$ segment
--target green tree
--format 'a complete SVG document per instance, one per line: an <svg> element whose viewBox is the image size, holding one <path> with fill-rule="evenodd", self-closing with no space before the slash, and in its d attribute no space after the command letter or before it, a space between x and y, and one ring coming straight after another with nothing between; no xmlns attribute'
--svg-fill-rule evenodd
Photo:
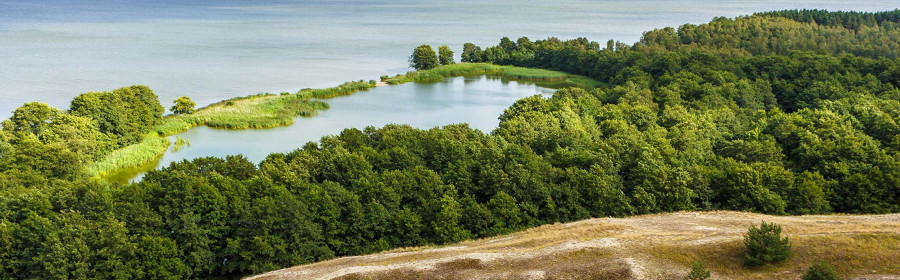
<svg viewBox="0 0 900 280"><path fill-rule="evenodd" d="M483 57L482 61L494 63L499 64L506 64L509 57L509 53L503 48L496 46L485 49L483 53Z"/></svg>
<svg viewBox="0 0 900 280"><path fill-rule="evenodd" d="M493 223L493 216L489 209L483 205L477 202L474 198L467 197L460 200L463 208L461 224L475 236L479 237L488 236L490 227Z"/></svg>
<svg viewBox="0 0 900 280"><path fill-rule="evenodd" d="M82 163L86 163L97 158L100 155L105 154L110 151L113 147L112 139L109 139L108 135L100 133L95 123L92 119L68 114L60 114L48 125L47 130L42 137L42 141L46 143L61 143L69 150L81 156Z"/></svg>
<svg viewBox="0 0 900 280"><path fill-rule="evenodd" d="M463 46L463 51L461 55L461 62L470 62L468 63L483 62L483 53L482 48L471 43L465 43Z"/></svg>
<svg viewBox="0 0 900 280"><path fill-rule="evenodd" d="M508 53L511 53L517 50L517 44L507 37L502 37L500 43L498 46Z"/></svg>
<svg viewBox="0 0 900 280"><path fill-rule="evenodd" d="M790 242L787 237L781 237L782 228L778 224L762 222L759 227L751 225L747 233L744 237L745 251L745 265L754 266L780 262L790 257L790 251L791 247Z"/></svg>
<svg viewBox="0 0 900 280"><path fill-rule="evenodd" d="M532 41L527 37L520 37L516 42L517 48L518 50L525 51L533 51L534 49L534 45Z"/></svg>
<svg viewBox="0 0 900 280"><path fill-rule="evenodd" d="M802 280L839 280L841 279L838 275L833 266L824 260L820 260L820 261L816 263L809 267L805 274L802 276Z"/></svg>
<svg viewBox="0 0 900 280"><path fill-rule="evenodd" d="M820 214L830 212L830 207L824 190L828 188L829 182L822 177L817 171L813 173L806 171L799 175L796 182L790 190L788 197L788 205L792 208L790 213L797 214Z"/></svg>
<svg viewBox="0 0 900 280"><path fill-rule="evenodd" d="M11 131L19 131L33 134L36 136L41 137L43 133L54 117L61 113L56 109L44 103L35 102L31 102L25 104L14 111L9 123L4 123L4 129Z"/></svg>
<svg viewBox="0 0 900 280"><path fill-rule="evenodd" d="M139 240L139 245L136 249L137 260L137 264L134 264L137 269L137 278L150 279L167 279L165 280L186 279L190 277L190 270L178 256L179 254L178 249L174 241L166 237L150 236L142 236Z"/></svg>
<svg viewBox="0 0 900 280"><path fill-rule="evenodd" d="M434 68L438 66L438 58L433 48L429 45L425 44L420 46L416 48L412 54L409 59L409 66L418 70L426 70Z"/></svg>
<svg viewBox="0 0 900 280"><path fill-rule="evenodd" d="M519 229L520 224L522 221L522 214L515 198L502 191L498 193L488 202L487 207L491 210L494 223L492 230L491 230L493 234L501 234L510 232Z"/></svg>
<svg viewBox="0 0 900 280"><path fill-rule="evenodd" d="M455 199L445 194L440 201L440 211L436 214L436 218L433 222L433 225L437 240L441 243L450 243L460 241L468 237L468 233L458 225L463 215L461 206Z"/></svg>
<svg viewBox="0 0 900 280"><path fill-rule="evenodd" d="M174 104L170 109L173 113L177 115L186 114L192 114L195 110L196 103L186 96L176 98L173 102Z"/></svg>
<svg viewBox="0 0 900 280"><path fill-rule="evenodd" d="M439 55L439 62L441 65L445 65L454 64L454 53L448 46L444 45L443 45L438 48Z"/></svg>
<svg viewBox="0 0 900 280"><path fill-rule="evenodd" d="M718 191L719 197L717 200L721 202L730 209L776 214L784 214L785 202L779 195L764 186L761 182L760 170L756 170L748 165L731 159L727 159L718 167L722 170L716 170L716 175L710 176L715 179L711 184L714 190Z"/></svg>
<svg viewBox="0 0 900 280"><path fill-rule="evenodd" d="M116 141L118 147L123 147L140 141L144 135L152 129L161 119L164 110L157 97L147 86L136 85L117 89L111 92L90 92L79 95L73 99L70 106L69 113L78 116L91 118L95 121L100 132L112 135Z"/></svg>
<svg viewBox="0 0 900 280"><path fill-rule="evenodd" d="M685 280L706 280L711 278L711 274L710 272L701 261L697 260L692 266L691 272L685 277Z"/></svg>

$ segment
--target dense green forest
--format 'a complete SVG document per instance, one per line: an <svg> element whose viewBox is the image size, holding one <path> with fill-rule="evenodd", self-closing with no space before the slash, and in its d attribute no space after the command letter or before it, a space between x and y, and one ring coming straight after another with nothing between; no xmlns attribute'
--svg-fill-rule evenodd
<svg viewBox="0 0 900 280"><path fill-rule="evenodd" d="M521 99L506 110L497 129L487 134L462 124L424 130L398 125L345 130L289 153L271 155L257 165L240 156L187 160L147 174L140 183L121 185L89 180L77 168L89 157L134 142L157 122L163 110L153 94L141 87L82 95L65 112L32 102L15 111L0 133L0 279L225 279L341 256L369 253L401 246L443 243L507 233L537 225L606 216L618 216L684 210L728 209L777 214L839 213L883 213L900 211L900 59L900 11L865 13L805 10L764 13L735 19L717 18L709 23L648 31L635 45L609 41L605 46L585 39L501 40L499 45L485 48L466 43L461 53L464 62L483 62L550 69L596 78L610 86L591 90L563 88L549 98L538 96Z"/></svg>

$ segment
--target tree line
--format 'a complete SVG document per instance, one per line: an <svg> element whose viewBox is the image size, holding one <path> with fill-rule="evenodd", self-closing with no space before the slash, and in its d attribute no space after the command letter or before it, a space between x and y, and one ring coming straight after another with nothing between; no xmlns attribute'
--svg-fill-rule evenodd
<svg viewBox="0 0 900 280"><path fill-rule="evenodd" d="M140 183L121 185L98 182L45 168L69 168L43 147L42 137L58 134L52 115L93 116L83 126L99 127L107 109L90 107L56 115L27 107L4 124L0 152L0 278L27 279L113 278L118 279L227 279L340 256L370 253L397 247L445 243L506 233L544 224L589 218L687 210L725 209L777 214L850 213L883 213L900 211L900 89L900 63L886 47L898 43L900 36L894 36L896 20L876 21L869 32L850 32L845 24L821 25L773 15L757 15L732 19L718 18L707 24L646 32L641 41L631 45L610 41L604 46L586 39L558 40L501 39L499 45L486 48L465 44L461 61L536 67L584 75L609 83L609 87L591 89L563 88L548 98L535 96L518 100L501 115L499 128L487 134L462 124L424 130L401 125L346 130L288 153L273 153L257 165L240 156L183 161L148 173ZM142 118L128 120L136 128L116 126L122 119L109 118L105 133L141 131ZM795 41L780 41L769 37L780 33L797 35ZM148 117L160 112L155 105L141 109ZM816 49L826 39L833 47ZM127 100L150 100L147 95Z"/></svg>

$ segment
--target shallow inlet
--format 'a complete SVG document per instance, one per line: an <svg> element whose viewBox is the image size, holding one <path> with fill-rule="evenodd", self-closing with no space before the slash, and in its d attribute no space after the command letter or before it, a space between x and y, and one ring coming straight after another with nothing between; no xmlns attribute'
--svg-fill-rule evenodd
<svg viewBox="0 0 900 280"><path fill-rule="evenodd" d="M498 116L518 99L538 94L549 95L560 85L517 80L510 80L481 75L477 76L447 78L439 82L429 83L409 83L400 85L379 87L347 96L338 97L326 100L331 106L314 117L298 117L292 125L267 129L230 130L198 126L177 136L189 141L190 145L173 152L172 146L158 161L134 168L124 169L105 177L109 180L122 183L139 180L148 171L168 166L173 162L211 156L220 157L241 154L257 164L271 153L290 152L311 141L317 141L323 136L339 134L345 128L363 129L368 126L380 127L390 123L405 124L424 129L458 123L467 123L471 127L488 133L499 125Z"/></svg>

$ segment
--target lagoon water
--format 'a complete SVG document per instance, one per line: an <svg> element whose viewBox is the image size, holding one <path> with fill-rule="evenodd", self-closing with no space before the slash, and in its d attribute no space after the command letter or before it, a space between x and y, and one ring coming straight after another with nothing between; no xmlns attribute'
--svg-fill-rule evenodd
<svg viewBox="0 0 900 280"><path fill-rule="evenodd" d="M162 0L0 0L0 118L7 118L15 108L26 102L40 101L65 110L73 97L82 92L109 90L134 84L150 85L167 107L177 96L189 96L201 106L235 96L333 86L349 80L374 79L381 75L408 71L406 59L413 48L421 44L449 45L458 52L465 41L484 46L495 45L501 36L541 39L552 36L564 39L582 37L601 42L611 39L631 43L639 39L643 31L686 23L704 23L717 16L734 17L760 11L801 8L840 10L892 10L900 7L895 0L853 0L799 1L636 0L630 1L584 0L487 1L479 0L435 1L409 0L210 0L188 1ZM497 108L508 106L515 98L493 100L488 111L477 98L478 87L459 86L460 78L443 83L429 85L417 84L380 88L361 94L330 100L332 108L315 118L330 118L310 127L301 119L292 127L238 133L196 128L181 136L193 140L184 157L243 153L256 161L269 152L285 151L344 128L405 122L424 127L466 121L487 132L496 125ZM420 106L415 109L442 108L430 114L377 116L380 112L405 110L390 104L368 104L366 99L396 91L403 99L392 100L393 104ZM471 84L488 83L493 93L519 97L541 91L536 88L504 93L512 87L485 80ZM453 86L452 102L426 94L444 86ZM274 147L270 149L235 149L241 146ZM354 119L341 116L348 113L359 115ZM466 118L475 116L492 121L482 121Z"/></svg>
<svg viewBox="0 0 900 280"><path fill-rule="evenodd" d="M499 125L498 116L517 99L539 94L547 96L552 93L553 89L521 81L511 81L487 76L451 77L436 83L409 83L400 85L379 87L347 96L342 96L324 100L332 107L312 117L298 117L293 125L266 129L235 130L217 129L204 126L194 128L177 136L189 141L190 146L174 153L170 153L163 157L160 164L164 166L171 162L203 156L223 156L241 153L253 162L259 162L272 152L289 152L310 141L318 141L322 136L338 134L345 128L356 128L361 130L368 126L380 127L392 123L401 123L424 129L456 123L466 123L471 127L488 133Z"/></svg>
<svg viewBox="0 0 900 280"><path fill-rule="evenodd" d="M546 86L541 86L530 82L505 80L500 78L483 76L449 78L433 83L410 83L399 85L378 87L352 95L337 97L325 100L332 107L312 117L298 117L293 125L266 129L235 130L217 129L204 126L196 127L177 136L188 141L190 145L180 149L173 147L157 162L123 171L108 177L115 181L125 182L140 178L144 172L182 160L208 156L224 157L228 155L242 154L253 162L260 162L270 153L292 151L311 141L318 141L322 136L339 134L345 128L363 129L368 126L380 127L393 123L401 123L424 129L458 123L466 123L471 127L488 133L499 125L498 116L516 100L533 95L549 96L554 90Z"/></svg>

